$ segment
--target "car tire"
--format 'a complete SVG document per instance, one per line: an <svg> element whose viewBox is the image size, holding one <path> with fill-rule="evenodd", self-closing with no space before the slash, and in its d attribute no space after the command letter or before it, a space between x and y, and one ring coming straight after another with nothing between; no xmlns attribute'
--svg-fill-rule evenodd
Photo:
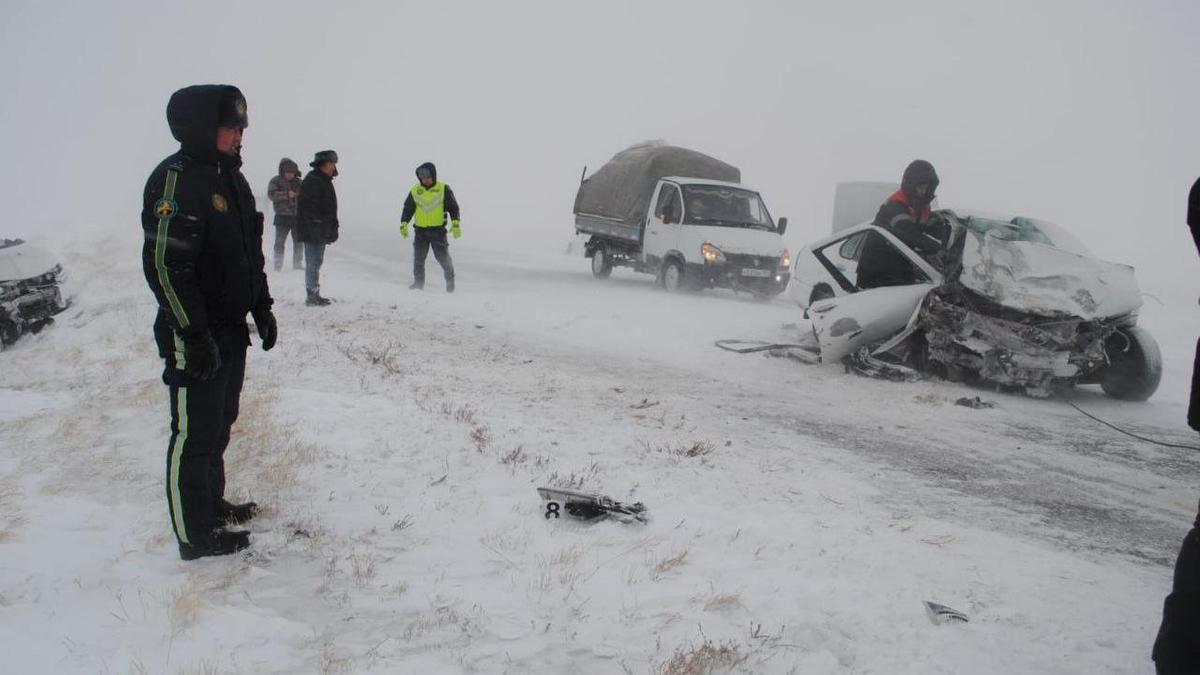
<svg viewBox="0 0 1200 675"><path fill-rule="evenodd" d="M679 293L688 289L684 266L679 260L671 259L664 263L661 274L661 283L664 289L671 293Z"/></svg>
<svg viewBox="0 0 1200 675"><path fill-rule="evenodd" d="M595 247L592 253L591 260L591 270L594 277L598 279L606 279L611 275L613 267L611 258L605 246L601 244Z"/></svg>
<svg viewBox="0 0 1200 675"><path fill-rule="evenodd" d="M1162 360L1159 346L1149 332L1137 326L1121 327L1106 340L1105 351L1110 363L1101 374L1100 384L1105 393L1112 398L1129 401L1144 401L1154 394L1160 384L1162 373Z"/></svg>

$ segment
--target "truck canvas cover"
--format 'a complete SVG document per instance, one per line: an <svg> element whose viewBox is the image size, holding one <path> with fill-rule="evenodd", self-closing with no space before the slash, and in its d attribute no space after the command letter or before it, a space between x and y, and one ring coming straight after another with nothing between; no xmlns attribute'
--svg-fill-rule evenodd
<svg viewBox="0 0 1200 675"><path fill-rule="evenodd" d="M630 147L616 154L602 167L582 182L577 193L574 208L578 230L591 233L590 222L598 219L634 232L637 238L658 180L664 177L677 176L740 183L740 169L696 151L659 142L645 142Z"/></svg>

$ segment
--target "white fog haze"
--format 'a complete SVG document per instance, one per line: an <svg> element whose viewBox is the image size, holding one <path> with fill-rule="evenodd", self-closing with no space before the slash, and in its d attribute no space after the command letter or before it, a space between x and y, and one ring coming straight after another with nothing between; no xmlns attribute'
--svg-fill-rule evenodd
<svg viewBox="0 0 1200 675"><path fill-rule="evenodd" d="M476 242L558 250L571 233L571 205L583 165L593 170L621 148L646 139L662 139L706 152L741 167L744 181L761 189L774 216L789 216L792 249L828 231L834 183L848 179L896 180L910 159L928 158L940 172L942 205L1027 214L1067 224L1084 236L1097 254L1150 269L1195 270L1183 223L1186 191L1197 171L1198 127L1200 55L1193 36L1200 6L1183 0L1151 3L1015 2L978 6L955 2L753 3L676 2L354 3L6 3L2 40L6 102L0 112L7 139L6 188L16 234L30 234L68 222L134 223L148 169L175 147L164 120L165 101L176 88L195 82L233 82L248 96L251 122L244 145L245 174L260 194L282 155L306 165L316 150L334 147L341 157L338 187L345 229L396 229L399 207L418 163L433 160L464 206L464 228Z"/></svg>
<svg viewBox="0 0 1200 675"><path fill-rule="evenodd" d="M1199 314L1196 252L1185 221L1188 190L1200 174L1200 0L613 1L1 1L0 9L1 238L25 238L62 264L68 308L0 350L0 671L18 673L719 673L1146 674L1180 543L1194 518L1200 473L1197 435L1186 423ZM717 288L675 293L626 266L595 279L572 210L584 166L589 176L621 150L650 139L696 150L736 166L775 218L790 219L783 239L791 256L830 234L835 185L852 180L896 182L914 158L937 168L939 207L1044 219L1067 227L1100 259L1134 266L1138 288L1116 264L1055 295L1091 300L1095 316L1058 321L1077 350L1102 345L1061 391L964 382L947 368L893 379L852 374L850 362L812 356L827 332L794 298L798 283L776 297ZM240 412L226 456L227 498L260 503L245 551L183 562L163 491L171 398L151 328L158 306L143 277L142 189L155 165L178 149L164 116L172 92L202 83L237 85L249 105L241 167L267 220L263 243L279 343L266 353L253 326ZM267 185L285 156L307 173L315 151L336 150L340 238L328 248L319 286L330 305L309 307L303 271L272 267L273 226ZM413 240L399 236L401 205L428 160L462 205L462 238L449 240L458 279L450 294L431 255L424 290L412 290ZM1135 322L1160 347L1161 382L1148 400L1125 400L1086 378L1116 362L1107 341L1141 298ZM646 505L649 521L552 519L536 487L570 488ZM780 237L764 228L712 228L767 240L773 252L739 251L706 234L736 283L780 280ZM1046 283L1087 277L1096 262L1049 247L1043 259L1064 264ZM748 354L717 349L727 338L788 346ZM946 604L971 620L940 624L925 603ZM931 286L908 285L890 298L928 298ZM907 322L912 304L875 300ZM981 262L971 267L981 288L995 280ZM986 251L1024 251L1007 240Z"/></svg>

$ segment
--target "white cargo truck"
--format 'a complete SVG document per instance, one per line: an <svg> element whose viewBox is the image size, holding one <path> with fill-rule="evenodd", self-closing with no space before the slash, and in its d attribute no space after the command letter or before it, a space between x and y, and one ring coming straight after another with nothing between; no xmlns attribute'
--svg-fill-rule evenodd
<svg viewBox="0 0 1200 675"><path fill-rule="evenodd" d="M770 298L788 287L791 258L782 238L788 219L773 221L758 191L741 184L739 169L696 151L660 143L643 143L621 151L590 177L583 178L574 204L576 234L590 235L584 248L596 278L607 278L616 265L655 275L659 283L669 291L721 287L748 292L759 298Z"/></svg>

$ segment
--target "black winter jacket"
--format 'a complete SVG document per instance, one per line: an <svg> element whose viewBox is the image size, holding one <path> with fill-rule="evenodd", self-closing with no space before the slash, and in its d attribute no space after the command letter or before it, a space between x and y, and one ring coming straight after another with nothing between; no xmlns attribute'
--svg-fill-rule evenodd
<svg viewBox="0 0 1200 675"><path fill-rule="evenodd" d="M296 241L324 244L334 243L338 238L339 225L337 211L337 198L332 178L314 167L305 177L302 183L298 200L296 229L294 233Z"/></svg>
<svg viewBox="0 0 1200 675"><path fill-rule="evenodd" d="M182 149L163 160L151 173L144 187L142 221L144 232L143 261L144 275L160 306L157 323L185 336L225 327L245 329L247 312L270 308L273 303L268 287L262 250L263 215L256 211L253 194L240 169L241 157L220 154L215 146L219 103L228 85L200 85L179 90L168 105L168 122ZM174 199L163 196L173 175Z"/></svg>

